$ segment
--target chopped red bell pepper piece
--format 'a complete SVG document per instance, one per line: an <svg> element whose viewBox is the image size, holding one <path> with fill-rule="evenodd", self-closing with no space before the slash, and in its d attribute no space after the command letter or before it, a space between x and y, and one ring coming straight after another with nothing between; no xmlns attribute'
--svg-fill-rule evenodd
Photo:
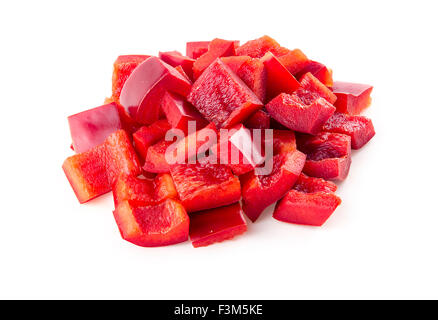
<svg viewBox="0 0 438 320"><path fill-rule="evenodd" d="M266 207L282 198L293 186L298 178L304 166L306 155L297 150L283 154L277 154L271 159L273 162L273 168L271 174L267 175L256 175L254 171L242 176L241 177L243 205L243 210L250 220L255 222Z"/></svg>
<svg viewBox="0 0 438 320"><path fill-rule="evenodd" d="M115 207L123 201L128 200L133 204L138 205L150 205L162 202L166 199L177 199L178 197L177 192L170 174L167 173L163 174L159 174L153 179L142 179L134 176L120 175L113 186L113 192Z"/></svg>
<svg viewBox="0 0 438 320"><path fill-rule="evenodd" d="M208 51L201 56L194 62L193 67L193 73L194 79L197 79L211 63L213 63L217 58L229 56L235 56L235 48L234 41L230 41L216 38L209 43L208 47Z"/></svg>
<svg viewBox="0 0 438 320"><path fill-rule="evenodd" d="M119 114L118 108L115 103L111 103L76 114L68 117L69 126L73 143L73 150L78 153L81 153L89 150L94 147L103 143L108 135L122 128L122 123Z"/></svg>
<svg viewBox="0 0 438 320"><path fill-rule="evenodd" d="M220 58L224 64L226 64L233 72L237 74L238 71L241 66L246 62L252 58L248 56L229 56L227 57L222 57Z"/></svg>
<svg viewBox="0 0 438 320"><path fill-rule="evenodd" d="M322 178L328 180L344 180L347 176L349 172L351 161L351 140L350 136L342 134L325 132L321 132L315 136L299 136L297 141L298 143L298 149L305 153L307 157L306 163L304 167L303 172L307 175L314 177Z"/></svg>
<svg viewBox="0 0 438 320"><path fill-rule="evenodd" d="M133 134L134 145L136 150L143 160L146 158L148 148L152 145L158 142L165 137L166 132L172 128L166 119L161 119L148 126L143 126L137 131Z"/></svg>
<svg viewBox="0 0 438 320"><path fill-rule="evenodd" d="M205 127L208 123L197 110L180 96L167 92L166 92L163 98L162 103L162 109L170 125L174 128L182 130L186 135L188 131L188 122L191 121L197 122L196 123L197 128L201 128Z"/></svg>
<svg viewBox="0 0 438 320"><path fill-rule="evenodd" d="M195 60L189 57L185 56L183 56L180 52L176 51L170 51L168 52L159 52L159 58L170 65L176 68L177 66L181 66L185 73L190 78L188 79L193 79L193 65L195 61Z"/></svg>
<svg viewBox="0 0 438 320"><path fill-rule="evenodd" d="M163 202L158 204L142 206L138 206L127 201L121 202L114 211L114 216L120 232L123 239L139 246L149 247L164 246L183 242L188 239L189 231L189 218L183 206L178 200L168 199Z"/></svg>
<svg viewBox="0 0 438 320"><path fill-rule="evenodd" d="M238 76L233 73L220 59L218 59L210 65L193 85L187 100L192 103L208 121L213 122L219 128L226 128L242 122L248 117L256 111L262 108L263 104Z"/></svg>
<svg viewBox="0 0 438 320"><path fill-rule="evenodd" d="M265 65L261 59L253 59L251 58L242 64L238 70L237 74L243 81L254 93L262 102L266 100L267 83L268 79L268 73L267 69Z"/></svg>
<svg viewBox="0 0 438 320"><path fill-rule="evenodd" d="M265 35L257 39L249 41L242 45L236 49L236 55L243 56L249 56L253 58L261 58L269 51L273 53L274 55L279 56L286 54L290 51L289 50L280 46L274 39L270 37Z"/></svg>
<svg viewBox="0 0 438 320"><path fill-rule="evenodd" d="M322 179L309 177L303 174L301 174L293 190L289 191L283 199L277 203L273 216L277 220L290 223L318 226L322 226L335 210L341 203L341 199L334 194L336 190L336 185Z"/></svg>
<svg viewBox="0 0 438 320"><path fill-rule="evenodd" d="M307 105L312 104L315 99L319 98L323 98L329 102L330 104L334 104L337 98L335 94L327 87L318 80L315 76L308 72L301 79L300 83L301 87L294 93Z"/></svg>
<svg viewBox="0 0 438 320"><path fill-rule="evenodd" d="M241 175L253 170L257 166L263 164L264 160L264 156L262 154L262 142L260 136L260 141L255 142L251 130L245 128L241 123L232 128L228 129L227 134L221 132L220 140L215 149L218 154L218 158L221 164L227 165L233 172L237 176Z"/></svg>
<svg viewBox="0 0 438 320"><path fill-rule="evenodd" d="M337 109L323 98L317 98L309 105L305 105L301 99L296 94L290 95L284 93L271 100L266 106L266 110L269 112L270 116L289 129L303 133L316 134L321 131L321 129L324 124L333 114Z"/></svg>
<svg viewBox="0 0 438 320"><path fill-rule="evenodd" d="M334 82L333 87L333 92L338 98L335 104L337 111L348 114L352 115L356 115L360 114L363 110L369 106L371 102L371 97L370 97L373 87L369 85L353 83L341 82Z"/></svg>
<svg viewBox="0 0 438 320"><path fill-rule="evenodd" d="M375 133L374 127L372 121L368 118L364 116L352 116L337 112L324 124L322 129L323 131L335 133L340 133L348 135L351 137L351 145L352 149L359 149L367 143L374 137Z"/></svg>
<svg viewBox="0 0 438 320"><path fill-rule="evenodd" d="M118 130L108 136L104 143L93 148L86 152L77 154L66 159L63 164L63 169L80 203L86 202L111 190L112 185L120 174L135 175L139 175L141 172L139 161L127 133L123 130Z"/></svg>
<svg viewBox="0 0 438 320"><path fill-rule="evenodd" d="M267 71L267 89L266 96L268 102L273 98L282 93L286 93L290 94L300 88L300 84L290 72L280 62L271 52L267 52L262 59Z"/></svg>
<svg viewBox="0 0 438 320"><path fill-rule="evenodd" d="M156 57L149 57L134 70L126 81L120 95L120 103L137 122L144 124L150 124L158 120L160 113L160 108L162 97L166 91L179 94L185 97L189 92L192 84L171 66Z"/></svg>
<svg viewBox="0 0 438 320"><path fill-rule="evenodd" d="M273 130L273 154L284 154L290 152L291 152L297 149L295 133L293 131L287 130Z"/></svg>
<svg viewBox="0 0 438 320"><path fill-rule="evenodd" d="M208 46L210 42L211 41L198 41L196 42L187 42L186 45L186 54L189 58L196 59L198 58L208 51Z"/></svg>
<svg viewBox="0 0 438 320"><path fill-rule="evenodd" d="M207 246L216 243L231 239L238 235L245 233L247 230L247 226L243 214L240 203L236 203L229 206L199 212L190 214L190 237L193 247L197 248Z"/></svg>
<svg viewBox="0 0 438 320"><path fill-rule="evenodd" d="M231 204L240 200L241 196L241 192L239 179L233 175L231 171L227 166L218 164L200 163L196 164L180 164L172 166L170 171L176 187L179 196L187 212L191 212L215 208Z"/></svg>
<svg viewBox="0 0 438 320"><path fill-rule="evenodd" d="M145 60L151 56L147 55L123 55L118 57L114 63L114 68L112 78L112 97L113 101L119 104L120 103L119 99L121 91L126 81L134 69Z"/></svg>
<svg viewBox="0 0 438 320"><path fill-rule="evenodd" d="M190 78L189 77L185 72L183 68L180 66L176 66L175 69L176 70L189 82L192 83L192 79Z"/></svg>
<svg viewBox="0 0 438 320"><path fill-rule="evenodd" d="M143 170L147 172L158 173L168 173L170 170L170 165L165 157L166 152L170 146L175 142L173 141L167 141L163 139L148 148L147 153L143 167Z"/></svg>
<svg viewBox="0 0 438 320"><path fill-rule="evenodd" d="M302 51L298 49L294 49L287 52L287 53L280 56L277 56L279 61L289 72L295 76L307 63L309 61L307 57Z"/></svg>
<svg viewBox="0 0 438 320"><path fill-rule="evenodd" d="M246 120L244 124L246 128L255 129L266 129L270 128L271 117L264 111L263 110L259 110L256 112Z"/></svg>
<svg viewBox="0 0 438 320"><path fill-rule="evenodd" d="M324 65L318 62L311 60L307 60L304 64L302 68L295 75L297 79L301 79L307 72L309 72L314 76L323 84L328 87L332 87L333 85L332 71L329 69Z"/></svg>

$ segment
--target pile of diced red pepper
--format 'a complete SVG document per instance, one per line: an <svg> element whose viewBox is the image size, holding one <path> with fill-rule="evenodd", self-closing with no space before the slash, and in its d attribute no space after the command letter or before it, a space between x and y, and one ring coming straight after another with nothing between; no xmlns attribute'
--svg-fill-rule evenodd
<svg viewBox="0 0 438 320"><path fill-rule="evenodd" d="M112 95L104 105L68 117L75 155L68 157L63 164L64 171L80 203L84 203L108 192L113 191L115 209L113 213L123 239L141 246L162 246L183 242L190 238L194 247L205 246L234 237L248 230L244 214L254 223L269 205L277 202L273 215L275 219L290 223L320 226L327 220L342 201L335 194L337 187L332 181L341 181L347 177L351 162L351 149L361 149L375 134L371 120L359 114L370 104L371 86L359 84L333 81L331 70L321 63L311 60L299 49L291 50L281 46L272 38L264 36L241 45L237 42L220 39L198 42L188 42L185 56L176 51L160 52L158 56L138 55L126 55L118 57L114 64L112 83ZM262 149L240 163L201 161L173 164L166 162L165 151L174 142L165 140L166 133L178 128L186 135L177 146L187 151L188 139L196 139L196 148L209 143L204 134L208 130L218 133L224 128L233 129L228 137L215 145L213 158L223 160L222 150L243 147L233 144L233 136L244 141L245 148L255 147L252 132L256 129L272 129L272 171L268 174L258 174L256 169L268 162ZM189 122L196 124L196 132L190 134ZM247 153L239 148L240 161ZM187 153L186 160L194 155Z"/></svg>

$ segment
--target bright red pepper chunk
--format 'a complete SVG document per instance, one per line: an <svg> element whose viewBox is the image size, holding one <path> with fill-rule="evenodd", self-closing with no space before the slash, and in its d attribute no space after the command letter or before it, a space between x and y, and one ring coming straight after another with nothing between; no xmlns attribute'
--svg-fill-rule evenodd
<svg viewBox="0 0 438 320"><path fill-rule="evenodd" d="M193 65L195 61L195 60L189 57L185 56L183 56L180 52L176 51L170 51L168 52L159 52L159 58L170 65L174 67L181 66L181 67L190 79L193 79Z"/></svg>
<svg viewBox="0 0 438 320"><path fill-rule="evenodd" d="M295 76L298 72L304 68L304 67L308 62L309 61L307 57L302 51L298 49L294 49L289 51L285 54L278 56L277 57L279 61L289 72Z"/></svg>
<svg viewBox="0 0 438 320"><path fill-rule="evenodd" d="M348 175L351 163L351 138L347 135L335 133L322 132L314 136L299 136L297 141L298 143L298 149L307 155L307 159L303 171L307 175L314 177L322 178L328 180L345 180Z"/></svg>
<svg viewBox="0 0 438 320"><path fill-rule="evenodd" d="M165 92L168 91L182 95L184 98L188 94L191 88L191 83L185 78L174 68L156 57L149 57L134 70L126 81L120 95L120 103L135 120L142 124L151 124L159 119L160 113L160 107L162 98Z"/></svg>
<svg viewBox="0 0 438 320"><path fill-rule="evenodd" d="M197 128L201 128L205 127L208 123L197 110L180 96L166 92L163 98L162 103L162 109L170 125L174 128L182 130L186 135L188 131L188 124L190 120L196 122Z"/></svg>
<svg viewBox="0 0 438 320"><path fill-rule="evenodd" d="M246 128L255 129L266 129L270 128L271 124L271 118L266 112L262 110L259 110L256 112L246 120L244 124Z"/></svg>
<svg viewBox="0 0 438 320"><path fill-rule="evenodd" d="M170 171L180 198L187 212L191 212L215 208L231 204L240 200L241 194L239 179L235 177L227 166L218 164L201 163L199 164L181 164L172 166Z"/></svg>
<svg viewBox="0 0 438 320"><path fill-rule="evenodd" d="M323 98L316 98L310 105L305 105L301 99L296 94L290 95L284 93L271 100L266 106L266 110L269 112L270 116L286 127L292 130L304 133L313 134L317 134L321 129L324 124L333 114L337 109Z"/></svg>
<svg viewBox="0 0 438 320"><path fill-rule="evenodd" d="M263 104L257 97L237 75L232 72L220 59L218 59L210 65L193 85L190 93L188 99L208 121L212 122L219 128L227 128L243 121L252 114L264 106Z"/></svg>
<svg viewBox="0 0 438 320"><path fill-rule="evenodd" d="M359 149L367 143L374 137L375 133L374 127L372 122L369 118L362 116L350 116L342 113L336 112L324 125L322 130L328 132L345 134L351 136L351 145L352 149Z"/></svg>
<svg viewBox="0 0 438 320"><path fill-rule="evenodd" d="M283 93L291 94L299 88L300 88L300 84L295 78L277 58L269 51L261 60L264 64L266 68L267 72L267 91L266 93L268 101L280 94Z"/></svg>
<svg viewBox="0 0 438 320"><path fill-rule="evenodd" d="M301 174L294 187L293 190L289 191L283 199L277 203L273 216L277 220L290 223L318 226L322 226L340 204L342 200L334 194L337 188L335 184L318 178L314 178Z"/></svg>
<svg viewBox="0 0 438 320"><path fill-rule="evenodd" d="M268 51L272 52L275 56L281 56L288 53L289 50L280 46L274 39L266 35L254 40L251 40L247 42L236 49L236 55L243 56L249 56L253 58L262 58Z"/></svg>
<svg viewBox="0 0 438 320"><path fill-rule="evenodd" d="M134 147L143 160L146 158L148 148L152 145L158 142L165 137L166 132L171 129L171 127L166 119L161 119L148 126L143 126L137 131L133 135Z"/></svg>
<svg viewBox="0 0 438 320"><path fill-rule="evenodd" d="M111 103L76 114L68 117L69 124L72 140L72 144L73 148L78 154L89 150L94 147L103 143L108 135L122 128L122 123L119 114L118 108L115 103Z"/></svg>
<svg viewBox="0 0 438 320"><path fill-rule="evenodd" d="M141 171L137 156L126 132L121 129L108 136L104 143L93 148L86 152L77 154L66 159L63 165L63 169L80 203L86 202L105 193L110 191L115 180L120 174L135 175L139 175Z"/></svg>
<svg viewBox="0 0 438 320"><path fill-rule="evenodd" d="M311 104L315 99L319 98L323 98L331 104L334 104L337 98L335 94L333 94L331 90L318 80L314 75L308 72L300 79L300 83L301 87L294 93L306 104Z"/></svg>
<svg viewBox="0 0 438 320"><path fill-rule="evenodd" d="M163 202L158 204L142 206L138 206L128 201L121 202L114 211L114 216L120 232L123 239L139 246L149 247L164 246L183 242L188 239L189 231L189 218L183 206L178 200L168 199Z"/></svg>
<svg viewBox="0 0 438 320"><path fill-rule="evenodd" d="M363 84L352 83L342 82L334 82L333 87L333 93L337 96L337 100L335 104L337 111L348 114L353 115L357 115L361 113L364 109L368 107L371 102L371 97L370 97L373 87L369 85Z"/></svg>
<svg viewBox="0 0 438 320"><path fill-rule="evenodd" d="M251 221L255 222L266 207L279 200L292 188L299 176L304 166L306 155L296 150L288 153L275 155L272 160L273 164L272 172L268 175L256 175L254 171L242 176L241 177L243 204L243 211Z"/></svg>
<svg viewBox="0 0 438 320"><path fill-rule="evenodd" d="M197 248L200 247L204 247L216 243L231 239L247 231L247 227L240 204L241 203L234 203L236 204L215 209L207 210L190 214L190 237L193 247Z"/></svg>

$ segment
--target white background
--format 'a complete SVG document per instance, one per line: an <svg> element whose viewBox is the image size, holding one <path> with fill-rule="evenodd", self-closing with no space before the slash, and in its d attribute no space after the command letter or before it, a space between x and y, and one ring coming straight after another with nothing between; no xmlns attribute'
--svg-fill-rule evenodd
<svg viewBox="0 0 438 320"><path fill-rule="evenodd" d="M210 1L13 1L0 4L1 173L0 182L0 298L126 298L159 299L226 298L230 299L353 298L438 298L438 284L437 133L437 9L434 1ZM105 97L110 95L112 64L119 54L157 54L159 50L185 50L185 41L209 40L215 37L244 41L268 34L288 48L300 48L311 58L322 62L333 69L335 79L374 84L373 103L366 113L374 122L377 134L370 144L354 154L350 176L338 189L343 203L322 228L304 227L277 222L267 214L249 228L248 233L234 240L195 250L189 242L171 247L149 249L137 247L121 239L112 215L113 204L110 194L84 205L79 205L61 169L62 161L72 153L66 116L102 104Z"/></svg>

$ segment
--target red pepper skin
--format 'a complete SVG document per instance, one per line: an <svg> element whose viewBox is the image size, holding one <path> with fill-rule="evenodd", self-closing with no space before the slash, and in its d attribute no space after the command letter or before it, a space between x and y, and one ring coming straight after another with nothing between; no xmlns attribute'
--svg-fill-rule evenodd
<svg viewBox="0 0 438 320"><path fill-rule="evenodd" d="M134 70L126 81L120 95L120 103L135 120L142 124L151 124L159 119L161 100L165 92L168 91L182 95L184 98L190 92L191 86L190 82L171 66L156 57L149 57Z"/></svg>
<svg viewBox="0 0 438 320"><path fill-rule="evenodd" d="M182 55L180 52L176 51L171 51L167 52L159 52L159 58L170 65L176 68L177 66L181 66L182 68L189 78L189 79L193 79L193 65L195 61L195 60L189 57Z"/></svg>
<svg viewBox="0 0 438 320"><path fill-rule="evenodd" d="M295 133L293 131L287 130L280 130L277 129L273 130L273 154L283 154L294 151L297 149Z"/></svg>
<svg viewBox="0 0 438 320"><path fill-rule="evenodd" d="M189 77L181 66L176 66L175 69L176 70L189 82L192 83L192 79L190 78Z"/></svg>
<svg viewBox="0 0 438 320"><path fill-rule="evenodd" d="M279 61L282 65L286 67L286 69L298 79L296 75L299 71L303 69L305 65L307 65L308 61L309 61L307 57L302 51L298 49L293 49L295 50L290 50L285 54L278 56L277 57Z"/></svg>
<svg viewBox="0 0 438 320"><path fill-rule="evenodd" d="M371 101L371 97L370 97L373 87L369 85L353 83L341 82L334 82L333 87L333 92L338 98L335 104L337 111L351 115L357 115L359 114L370 105Z"/></svg>
<svg viewBox="0 0 438 320"><path fill-rule="evenodd" d="M242 81L247 85L262 102L266 100L267 83L268 79L268 73L267 69L265 65L261 59L253 59L251 58L242 64L238 70L237 74Z"/></svg>
<svg viewBox="0 0 438 320"><path fill-rule="evenodd" d="M168 173L170 170L170 164L166 160L165 155L167 148L175 142L171 141L166 141L164 138L155 144L149 147L147 153L143 167L144 171L152 173Z"/></svg>
<svg viewBox="0 0 438 320"><path fill-rule="evenodd" d="M113 186L113 192L115 207L120 203L128 199L132 204L144 206L145 205L151 205L160 203L167 199L177 199L178 196L172 179L170 175L166 173L164 174L159 174L153 179L142 179L134 176L120 175L117 179Z"/></svg>
<svg viewBox="0 0 438 320"><path fill-rule="evenodd" d="M331 104L334 104L337 99L336 95L332 93L332 91L322 83L313 75L308 71L301 79L300 84L301 86L295 93L304 103L308 105L312 103L315 99L319 98L323 98Z"/></svg>
<svg viewBox="0 0 438 320"><path fill-rule="evenodd" d="M122 128L122 123L119 114L118 108L115 103L111 103L79 113L69 116L68 119L72 140L73 149L78 153L81 153L89 150L94 147L103 143L108 135Z"/></svg>
<svg viewBox="0 0 438 320"><path fill-rule="evenodd" d="M230 41L216 38L209 43L208 47L208 51L201 56L194 62L193 67L193 75L194 79L198 79L205 69L218 58L222 57L233 56L235 55L235 48L234 41Z"/></svg>
<svg viewBox="0 0 438 320"><path fill-rule="evenodd" d="M119 97L124 84L134 69L145 60L151 56L147 55L123 55L118 57L114 63L114 66L112 78L112 98L115 103L120 104Z"/></svg>
<svg viewBox="0 0 438 320"><path fill-rule="evenodd" d="M251 221L255 222L266 207L279 200L292 188L304 167L306 156L297 150L288 153L275 155L273 159L273 169L271 174L266 176L256 175L254 171L240 177L242 186L243 210L246 215Z"/></svg>
<svg viewBox="0 0 438 320"><path fill-rule="evenodd" d="M174 128L182 130L186 135L188 131L188 121L195 121L197 128L201 128L205 127L208 123L197 110L180 96L167 92L166 92L163 98L162 103L162 109L170 125Z"/></svg>
<svg viewBox="0 0 438 320"><path fill-rule="evenodd" d="M293 190L289 191L283 199L277 203L273 216L276 219L283 222L298 224L317 226L323 225L341 203L341 199L334 194L336 190L336 185L322 179L309 177L303 174L301 174Z"/></svg>
<svg viewBox="0 0 438 320"><path fill-rule="evenodd" d="M277 41L270 37L265 35L257 39L249 41L242 45L236 49L236 55L241 56L249 56L253 58L262 58L267 52L271 52L277 56L281 56L288 53L289 50L280 46Z"/></svg>
<svg viewBox="0 0 438 320"><path fill-rule="evenodd" d="M152 145L158 142L165 137L166 132L172 128L166 119L161 119L148 126L143 126L133 134L134 148L144 161L146 157L148 148Z"/></svg>
<svg viewBox="0 0 438 320"><path fill-rule="evenodd" d="M367 143L374 137L375 133L374 127L372 122L369 118L362 116L350 116L342 113L336 112L324 125L322 130L328 132L345 134L351 136L351 145L352 149L359 149Z"/></svg>
<svg viewBox="0 0 438 320"><path fill-rule="evenodd" d="M116 178L121 174L133 175L135 176L140 174L141 170L138 158L135 152L128 135L124 130L118 130L107 137L104 143L93 148L86 152L77 154L66 159L63 164L63 169L80 203L84 203L111 190L113 184Z"/></svg>
<svg viewBox="0 0 438 320"><path fill-rule="evenodd" d="M271 117L286 127L294 131L311 134L317 134L321 129L324 124L333 114L337 109L323 98L316 98L310 105L305 105L301 99L296 94L290 95L282 93L267 104L266 109Z"/></svg>
<svg viewBox="0 0 438 320"><path fill-rule="evenodd" d="M282 93L290 94L300 88L300 84L295 78L278 59L273 53L267 52L261 60L264 64L267 71L267 77L266 100L268 101Z"/></svg>
<svg viewBox="0 0 438 320"><path fill-rule="evenodd" d="M218 128L226 128L242 122L252 114L263 107L263 104L241 79L235 74L219 59L218 59L210 65L193 85L190 93L187 98L209 122L213 122Z"/></svg>
<svg viewBox="0 0 438 320"><path fill-rule="evenodd" d="M184 160L186 161L195 159L198 156L203 156L197 153L201 151L205 151L208 149L216 143L216 141L211 141L207 133L210 129L217 137L218 132L214 123L211 123L199 130L186 136L182 139L178 143L176 147L177 152L184 152L185 158ZM206 150L200 150L201 147L205 148Z"/></svg>
<svg viewBox="0 0 438 320"><path fill-rule="evenodd" d="M255 129L266 129L270 128L271 124L271 117L266 112L262 110L259 110L256 112L246 120L244 124L246 128Z"/></svg>
<svg viewBox="0 0 438 320"><path fill-rule="evenodd" d="M190 216L190 238L194 248L209 246L209 245L231 239L238 235L245 233L247 230L247 226L243 214L240 203L234 203L236 204L220 208L207 210L196 213L192 213Z"/></svg>
<svg viewBox="0 0 438 320"><path fill-rule="evenodd" d="M199 41L197 42L187 42L186 45L186 54L189 58L196 59L198 58L208 51L208 46L210 42L211 41Z"/></svg>
<svg viewBox="0 0 438 320"><path fill-rule="evenodd" d="M323 64L316 61L311 60L307 60L303 65L302 69L298 70L300 71L295 73L294 74L297 79L301 79L305 74L309 72L314 76L323 84L328 87L332 87L333 85L332 71L329 69Z"/></svg>
<svg viewBox="0 0 438 320"><path fill-rule="evenodd" d="M261 140L259 146L254 143L252 132L241 124L239 124L229 129L228 134L221 136L215 149L218 154L218 158L222 164L226 164L231 169L235 175L239 176L253 170L257 166L263 164L265 159L262 153L262 145ZM232 163L237 162L239 163Z"/></svg>
<svg viewBox="0 0 438 320"><path fill-rule="evenodd" d="M203 163L197 164L179 164L172 166L170 171L176 187L179 197L187 212L192 212L215 208L231 204L240 200L241 196L241 192L239 179L233 175L230 169L226 165Z"/></svg>
<svg viewBox="0 0 438 320"><path fill-rule="evenodd" d="M187 241L189 233L189 218L183 206L179 201L172 199L168 199L158 204L142 206L138 206L128 201L121 201L113 213L120 232L123 239L139 246L149 247L165 246Z"/></svg>
<svg viewBox="0 0 438 320"><path fill-rule="evenodd" d="M238 71L241 66L246 62L252 58L248 56L230 56L228 57L222 57L220 58L222 62L228 66L233 72L237 74Z"/></svg>
<svg viewBox="0 0 438 320"><path fill-rule="evenodd" d="M314 177L322 178L328 180L345 180L348 175L351 163L351 138L347 135L335 133L322 132L314 136L299 136L297 140L298 148L308 156L303 171L307 175Z"/></svg>

